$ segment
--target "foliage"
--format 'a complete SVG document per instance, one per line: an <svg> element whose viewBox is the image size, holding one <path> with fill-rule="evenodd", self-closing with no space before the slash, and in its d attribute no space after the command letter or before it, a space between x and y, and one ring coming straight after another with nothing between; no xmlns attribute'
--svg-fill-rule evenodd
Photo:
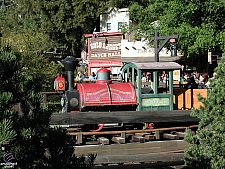
<svg viewBox="0 0 225 169"><path fill-rule="evenodd" d="M130 16L133 21L138 22L136 29L141 36L145 36L148 40L152 35L153 37L155 31L159 31L160 35L165 36L179 34L178 47L184 52L185 56L190 56L198 54L202 54L209 49L217 47L221 50L225 51L224 35L225 21L225 13L223 12L225 9L225 4L222 0L218 1L214 0L201 1L203 0L193 1L186 0L182 1L176 0L168 0L164 1L158 0L150 0L148 5L144 6L137 3L132 3L129 8L129 12Z"/></svg>
<svg viewBox="0 0 225 169"><path fill-rule="evenodd" d="M130 4L136 2L134 3L138 3L138 4L143 6L148 5L148 3L151 1L147 0L110 0L110 5L111 7L122 8L127 8Z"/></svg>
<svg viewBox="0 0 225 169"><path fill-rule="evenodd" d="M12 123L11 119L3 119L0 124L0 145L3 146L7 144L9 144L9 142L14 140L16 136L16 132L14 131L12 127ZM2 150L0 153L0 158L2 158L3 154L4 154Z"/></svg>
<svg viewBox="0 0 225 169"><path fill-rule="evenodd" d="M200 101L204 104L198 109L194 109L191 114L191 115L199 118L200 120L198 129L195 135L194 135L189 131L187 135L184 140L191 144L190 148L186 150L185 155L185 160L186 164L192 167L197 168L212 169L225 168L225 162L224 158L225 152L225 136L224 132L225 128L225 95L224 97L225 89L224 87L225 83L225 57L222 57L222 61L219 64L215 71L216 73L216 78L210 80L210 85L211 89L208 90L208 97L206 98L199 96Z"/></svg>
<svg viewBox="0 0 225 169"><path fill-rule="evenodd" d="M37 86L38 84L40 87L41 88L37 88L40 92L47 91L52 91L54 90L53 83L57 73L62 71L60 70L62 69L60 65L55 63L55 62L43 57L43 55L37 54L29 55L25 53L21 53L23 54L23 58L21 59L21 63L23 66L23 72L27 74L27 76L28 76L26 80L29 81L26 86L28 90L31 89L31 85L29 85L29 82L35 82ZM37 78L38 78L38 80L34 79Z"/></svg>
<svg viewBox="0 0 225 169"><path fill-rule="evenodd" d="M13 131L13 120L12 122L13 114L12 105L17 101L20 95L20 91L16 89L21 86L20 85L20 73L19 68L20 68L19 64L16 63L17 59L16 55L14 55L5 51L0 51L0 68L1 66L0 73L0 103L0 144L2 145L14 140L16 136L16 133L14 129ZM1 150L0 155L1 158L3 154ZM12 84L15 83L14 85Z"/></svg>
<svg viewBox="0 0 225 169"><path fill-rule="evenodd" d="M109 5L108 1L104 0L87 0L56 0L58 1L52 0L30 0L16 0L16 5L14 7L3 12L8 15L0 15L0 17L6 24L1 26L3 31L3 35L9 32L14 32L15 35L23 33L29 34L29 37L33 33L42 33L47 36L59 46L66 46L69 48L69 52L71 52L76 56L80 56L81 49L84 38L83 33L92 33L95 26L98 26L100 13L106 9ZM11 30L8 28L12 28ZM48 48L51 49L51 47Z"/></svg>
<svg viewBox="0 0 225 169"><path fill-rule="evenodd" d="M93 165L96 156L92 155L84 160L81 156L80 158L74 155L74 140L61 128L51 128L49 124L52 111L47 106L42 103L42 96L43 78L41 74L30 74L29 70L31 66L26 69L22 68L20 53L14 53L9 50L1 52L0 59L0 65L2 68L0 71L1 80L0 78L0 111L1 109L0 118L1 123L0 126L0 142L2 143L10 141L10 151L16 159L17 165L20 168L57 168L64 169L73 168L77 166L81 168L87 168ZM20 105L18 109L15 108L16 104Z"/></svg>

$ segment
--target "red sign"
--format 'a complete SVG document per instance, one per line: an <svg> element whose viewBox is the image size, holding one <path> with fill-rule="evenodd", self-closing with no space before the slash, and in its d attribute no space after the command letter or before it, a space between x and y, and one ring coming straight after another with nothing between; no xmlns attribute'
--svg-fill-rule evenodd
<svg viewBox="0 0 225 169"><path fill-rule="evenodd" d="M54 84L54 89L57 91L64 91L65 89L65 79L60 75L55 79Z"/></svg>

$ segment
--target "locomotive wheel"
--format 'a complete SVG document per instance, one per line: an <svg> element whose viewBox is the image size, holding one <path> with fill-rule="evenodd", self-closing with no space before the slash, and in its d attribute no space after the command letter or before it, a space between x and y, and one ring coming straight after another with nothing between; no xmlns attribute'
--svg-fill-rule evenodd
<svg viewBox="0 0 225 169"><path fill-rule="evenodd" d="M102 130L104 126L104 123L100 124L93 124L85 125L86 130L90 131L91 132L97 132Z"/></svg>

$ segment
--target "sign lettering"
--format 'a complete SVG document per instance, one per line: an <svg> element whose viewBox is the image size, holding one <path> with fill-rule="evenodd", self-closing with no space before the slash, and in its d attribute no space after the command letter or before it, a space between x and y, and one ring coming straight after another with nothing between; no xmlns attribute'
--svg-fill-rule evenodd
<svg viewBox="0 0 225 169"><path fill-rule="evenodd" d="M90 58L91 60L106 59L110 58L114 59L115 58L119 59L121 56L121 42L122 36L105 36L107 37L102 37L92 38L90 42Z"/></svg>
<svg viewBox="0 0 225 169"><path fill-rule="evenodd" d="M120 56L121 54L121 52L114 52L110 53L93 53L92 52L91 57L107 57Z"/></svg>
<svg viewBox="0 0 225 169"><path fill-rule="evenodd" d="M170 99L168 98L149 98L147 99L142 99L142 107L159 106L169 106L170 104Z"/></svg>

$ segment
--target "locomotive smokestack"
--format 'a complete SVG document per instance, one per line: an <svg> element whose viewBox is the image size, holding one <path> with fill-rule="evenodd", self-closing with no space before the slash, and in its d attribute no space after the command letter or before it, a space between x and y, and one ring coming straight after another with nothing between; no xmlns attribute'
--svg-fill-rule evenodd
<svg viewBox="0 0 225 169"><path fill-rule="evenodd" d="M68 90L70 90L70 91L74 89L74 71L76 67L77 66L79 61L74 57L72 56L68 56L63 60L62 61L62 62L66 71L67 71L67 77L69 86Z"/></svg>

